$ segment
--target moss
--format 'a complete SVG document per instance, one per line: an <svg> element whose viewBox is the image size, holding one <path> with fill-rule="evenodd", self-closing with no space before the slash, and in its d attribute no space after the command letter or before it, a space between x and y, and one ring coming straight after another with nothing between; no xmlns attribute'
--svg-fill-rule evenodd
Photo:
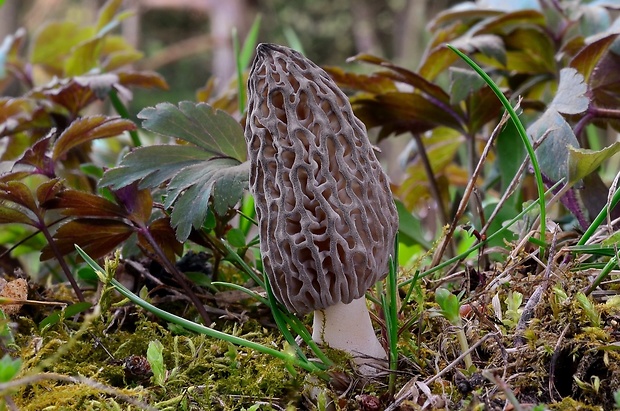
<svg viewBox="0 0 620 411"><path fill-rule="evenodd" d="M183 409L183 404L196 404L202 409L239 409L253 404L257 401L286 403L298 401L302 379L291 376L280 360L201 335L183 336L176 335L142 316L135 324L135 330L104 333L104 325L96 321L88 326L87 332L80 335L76 333L78 325L70 322L58 323L42 335L30 321L21 321L22 330L19 344L23 347L21 354L24 361L23 375L35 375L43 372L60 374L66 376L84 376L111 389L113 393L107 393L98 386L47 380L21 387L13 397L20 410L42 410L52 406L62 407L54 409L114 409L113 402L127 406L121 395L145 400L152 405L162 404L171 409ZM142 384L127 378L123 361L130 356L145 356L149 341L160 340L164 346L163 357L168 375L163 387L153 386L148 377ZM242 335L252 334L252 339L260 343L282 345L281 338L266 331L256 321L250 321L241 326L230 326L226 331ZM69 350L62 352L69 345Z"/></svg>

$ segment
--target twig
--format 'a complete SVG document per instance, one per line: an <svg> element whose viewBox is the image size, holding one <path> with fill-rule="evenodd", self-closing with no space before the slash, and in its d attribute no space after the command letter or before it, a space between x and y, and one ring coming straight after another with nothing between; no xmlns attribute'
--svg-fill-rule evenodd
<svg viewBox="0 0 620 411"><path fill-rule="evenodd" d="M465 211L479 175L485 162L489 152L501 130L509 118L507 111L502 117L500 121L493 131L485 146L483 151L465 189L464 193L447 233L445 234L441 243L434 254L431 266L436 266L442 258L448 244L452 239L453 234L458 224L458 222Z"/></svg>
<svg viewBox="0 0 620 411"><path fill-rule="evenodd" d="M558 230L556 228L553 233L553 237L549 251L548 261L543 278L543 282L539 285L529 299L525 306L517 324L515 332L516 337L515 340L515 346L518 347L524 344L523 332L526 328L529 322L534 315L534 312L540 301L544 292L548 289L553 265L554 267L554 261Z"/></svg>
<svg viewBox="0 0 620 411"><path fill-rule="evenodd" d="M508 386L505 381L499 377L489 372L483 371L482 375L490 381L496 384L501 391L503 391L506 397L507 401L509 401L515 411L523 411L523 408L517 399L513 391Z"/></svg>
<svg viewBox="0 0 620 411"><path fill-rule="evenodd" d="M555 385L554 379L555 373L555 369L560 353L560 345L566 333L570 326L570 324L567 324L561 333L556 343L552 357L550 362L549 381L549 386L548 384L550 398L552 402L556 402L554 396L554 392L557 392Z"/></svg>
<svg viewBox="0 0 620 411"><path fill-rule="evenodd" d="M422 139L419 133L413 133L414 138L418 147L418 152L428 179L430 191L437 205L441 218L442 224L446 224L448 221L448 217L442 199L427 152Z"/></svg>
<svg viewBox="0 0 620 411"><path fill-rule="evenodd" d="M423 382L422 384L428 385L432 383L437 379L441 377L454 368L468 355L480 346L484 342L491 337L496 337L498 333L489 333L483 337L453 361L438 373ZM384 410L386 411L393 411L397 409L409 396L405 394L404 396L397 398L391 405ZM404 385L410 385L411 381ZM413 381L418 378L414 377Z"/></svg>

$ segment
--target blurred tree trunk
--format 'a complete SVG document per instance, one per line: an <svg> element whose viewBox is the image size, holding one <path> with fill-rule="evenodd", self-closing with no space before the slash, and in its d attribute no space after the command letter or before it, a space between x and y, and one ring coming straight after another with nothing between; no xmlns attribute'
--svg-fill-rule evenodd
<svg viewBox="0 0 620 411"><path fill-rule="evenodd" d="M380 56L384 55L377 33L374 20L374 14L372 9L366 0L350 0L351 10L353 17L354 24L352 26L353 35L357 53L367 53Z"/></svg>
<svg viewBox="0 0 620 411"><path fill-rule="evenodd" d="M13 34L17 30L18 14L18 0L8 0L0 9L0 41L8 35Z"/></svg>
<svg viewBox="0 0 620 411"><path fill-rule="evenodd" d="M202 12L208 14L210 25L210 39L209 44L212 48L213 56L211 71L213 76L218 80L217 89L221 90L236 72L234 52L232 42L232 30L236 27L240 41L244 39L252 20L254 12L251 0L133 0L141 9L152 8L168 8L187 9ZM191 42L186 42L185 45L194 44ZM185 56L185 52L178 55Z"/></svg>

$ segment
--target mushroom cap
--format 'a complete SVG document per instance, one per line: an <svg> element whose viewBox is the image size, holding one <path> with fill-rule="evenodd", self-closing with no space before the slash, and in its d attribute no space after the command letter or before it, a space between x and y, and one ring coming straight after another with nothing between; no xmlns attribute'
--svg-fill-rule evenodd
<svg viewBox="0 0 620 411"><path fill-rule="evenodd" d="M258 222L263 265L275 297L292 312L305 313L341 303L347 304L363 296L368 288L388 274L388 257L393 251L398 219L387 177L375 155L362 122L355 117L348 99L326 72L294 50L273 44L259 44L248 82L248 113L245 131L251 164L250 190L254 196Z"/></svg>

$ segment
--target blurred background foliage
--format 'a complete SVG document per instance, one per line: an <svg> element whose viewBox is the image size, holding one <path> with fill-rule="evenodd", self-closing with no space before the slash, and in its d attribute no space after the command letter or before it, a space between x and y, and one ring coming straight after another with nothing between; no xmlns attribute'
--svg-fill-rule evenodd
<svg viewBox="0 0 620 411"><path fill-rule="evenodd" d="M169 90L137 90L129 109L134 116L141 108L163 101L175 102L195 99L196 90L204 86L211 77L217 79L215 89L222 92L235 74L231 32L236 28L243 39L257 14L262 18L259 41L286 44L298 42L307 56L321 65L343 65L347 57L363 52L380 56L412 69L416 67L428 37L425 25L438 12L457 2L453 0L347 0L343 1L315 0L126 0L123 8L135 11L135 15L123 21L122 34L135 48L144 52L144 58L136 63L136 69L157 71L164 76L170 86ZM0 10L0 37L4 38L22 26L31 34L49 20L93 21L104 0L8 0ZM3 94L18 94L20 90L10 89Z"/></svg>

